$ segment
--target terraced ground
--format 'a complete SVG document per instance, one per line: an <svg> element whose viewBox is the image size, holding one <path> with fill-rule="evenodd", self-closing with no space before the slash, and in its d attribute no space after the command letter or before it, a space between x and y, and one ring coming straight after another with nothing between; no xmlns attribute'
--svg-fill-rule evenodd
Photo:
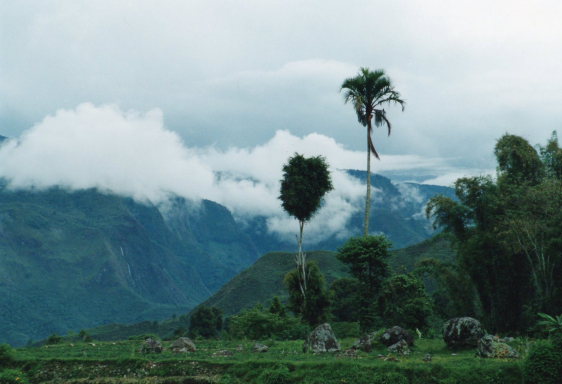
<svg viewBox="0 0 562 384"><path fill-rule="evenodd" d="M261 341L270 346L269 352L259 353L253 351L254 341L196 340L197 352L176 354L166 349L160 354L143 355L139 351L141 341L70 343L28 348L21 348L16 351L17 364L31 383L240 383L329 383L432 384L461 384L498 383L513 384L522 382L522 360L484 359L476 357L473 350L454 352L449 351L441 339L417 339L411 355L406 357L391 357L382 346L370 353L358 352L355 356L344 353L324 354L306 354L302 352L302 341ZM523 339L515 341L514 345L524 358L532 342ZM343 339L342 349L350 348L355 339ZM426 362L422 359L428 354L432 354L432 362ZM167 347L171 342L164 341L163 346Z"/></svg>

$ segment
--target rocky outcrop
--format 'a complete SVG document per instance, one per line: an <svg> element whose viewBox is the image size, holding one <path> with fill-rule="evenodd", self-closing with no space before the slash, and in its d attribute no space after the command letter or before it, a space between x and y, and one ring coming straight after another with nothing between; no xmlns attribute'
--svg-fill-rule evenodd
<svg viewBox="0 0 562 384"><path fill-rule="evenodd" d="M486 335L478 340L477 347L477 355L481 357L488 358L518 358L519 356L516 350L496 337L491 335Z"/></svg>
<svg viewBox="0 0 562 384"><path fill-rule="evenodd" d="M196 347L192 340L190 338L184 337L180 337L172 343L170 347L173 352L176 353L196 352Z"/></svg>
<svg viewBox="0 0 562 384"><path fill-rule="evenodd" d="M327 322L315 328L309 335L307 339L304 344L303 348L305 352L321 353L330 352L336 352L340 350L340 345L331 327Z"/></svg>
<svg viewBox="0 0 562 384"><path fill-rule="evenodd" d="M388 329L382 334L380 339L381 343L388 347L397 343L401 340L403 340L411 347L414 343L414 338L411 333L404 329L398 326L393 327Z"/></svg>
<svg viewBox="0 0 562 384"><path fill-rule="evenodd" d="M453 348L476 347L479 339L483 337L485 333L479 321L470 317L461 317L459 318L454 318L449 320L444 324L443 339L449 348Z"/></svg>

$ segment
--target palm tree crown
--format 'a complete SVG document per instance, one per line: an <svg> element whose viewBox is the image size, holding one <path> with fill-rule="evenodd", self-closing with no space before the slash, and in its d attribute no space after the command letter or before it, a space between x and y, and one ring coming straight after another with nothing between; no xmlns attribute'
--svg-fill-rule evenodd
<svg viewBox="0 0 562 384"><path fill-rule="evenodd" d="M369 149L378 160L380 158L376 150L371 137L372 133L371 121L374 120L375 126L387 125L388 131L388 135L390 135L392 126L386 115L385 110L380 107L384 104L400 104L403 111L405 106L405 101L400 98L400 94L394 88L390 80L385 74L383 70L378 70L372 71L367 68L360 68L360 72L357 76L346 79L341 86L341 91L345 90L344 97L346 103L351 102L354 106L359 122L368 128L368 143Z"/></svg>

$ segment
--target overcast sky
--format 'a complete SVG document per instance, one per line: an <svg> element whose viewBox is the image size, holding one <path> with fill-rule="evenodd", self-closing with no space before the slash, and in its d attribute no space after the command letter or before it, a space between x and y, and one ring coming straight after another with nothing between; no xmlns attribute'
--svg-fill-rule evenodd
<svg viewBox="0 0 562 384"><path fill-rule="evenodd" d="M0 11L0 134L16 137L59 109L74 110L85 101L96 106L115 105L122 111L135 110L142 114L157 108L162 114L165 128L177 133L188 147L251 148L271 141L280 129L301 138L315 132L333 139L350 151L364 151L366 130L358 124L351 106L344 104L338 89L345 78L355 75L360 67L384 68L407 103L406 110L387 109L395 130L389 138L379 129L374 137L383 160L374 164L375 171L407 155L416 159L436 159L454 168L476 170L494 169L492 150L496 140L506 132L524 135L532 144L543 143L553 130L562 128L562 2L558 0L472 0L466 1L408 0L379 1L225 0L176 0L15 1L1 0Z"/></svg>

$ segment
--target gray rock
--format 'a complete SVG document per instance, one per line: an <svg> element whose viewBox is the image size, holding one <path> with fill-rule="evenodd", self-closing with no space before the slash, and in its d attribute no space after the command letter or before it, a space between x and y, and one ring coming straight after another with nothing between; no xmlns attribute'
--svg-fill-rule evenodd
<svg viewBox="0 0 562 384"><path fill-rule="evenodd" d="M365 352L370 352L373 350L373 346L376 342L376 332L371 332L373 333L365 334L358 340L353 344L352 348L355 349L361 350Z"/></svg>
<svg viewBox="0 0 562 384"><path fill-rule="evenodd" d="M141 348L140 352L144 354L153 353L161 353L163 349L161 342L157 340L155 340L151 338L147 338L144 342Z"/></svg>
<svg viewBox="0 0 562 384"><path fill-rule="evenodd" d="M232 351L228 350L220 350L215 352L214 351L213 356L223 357L232 356L235 354Z"/></svg>
<svg viewBox="0 0 562 384"><path fill-rule="evenodd" d="M519 354L510 346L499 339L491 335L486 335L478 340L477 349L477 355L481 357L488 358L518 358Z"/></svg>
<svg viewBox="0 0 562 384"><path fill-rule="evenodd" d="M398 326L393 327L388 329L382 334L380 339L381 343L388 347L395 344L401 340L404 340L411 347L414 343L414 338L411 333L404 329Z"/></svg>
<svg viewBox="0 0 562 384"><path fill-rule="evenodd" d="M429 353L428 353L424 356L423 361L426 362L431 362L432 360L432 355Z"/></svg>
<svg viewBox="0 0 562 384"><path fill-rule="evenodd" d="M173 352L176 353L196 352L196 347L192 340L190 338L186 337L180 337L172 343L170 347Z"/></svg>
<svg viewBox="0 0 562 384"><path fill-rule="evenodd" d="M269 350L269 347L266 345L258 343L255 343L253 347L253 351L261 353L266 352Z"/></svg>
<svg viewBox="0 0 562 384"><path fill-rule="evenodd" d="M454 318L447 321L444 325L443 338L448 347L453 348L472 347L476 347L479 339L483 337L485 333L479 321L470 317L462 317L458 318Z"/></svg>
<svg viewBox="0 0 562 384"><path fill-rule="evenodd" d="M327 322L315 328L309 335L307 339L304 344L303 348L305 352L321 353L330 352L336 352L340 350L340 345L331 327Z"/></svg>
<svg viewBox="0 0 562 384"><path fill-rule="evenodd" d="M391 353L405 356L410 354L410 349L408 348L408 344L405 340L401 339L396 343L388 347L388 351Z"/></svg>

